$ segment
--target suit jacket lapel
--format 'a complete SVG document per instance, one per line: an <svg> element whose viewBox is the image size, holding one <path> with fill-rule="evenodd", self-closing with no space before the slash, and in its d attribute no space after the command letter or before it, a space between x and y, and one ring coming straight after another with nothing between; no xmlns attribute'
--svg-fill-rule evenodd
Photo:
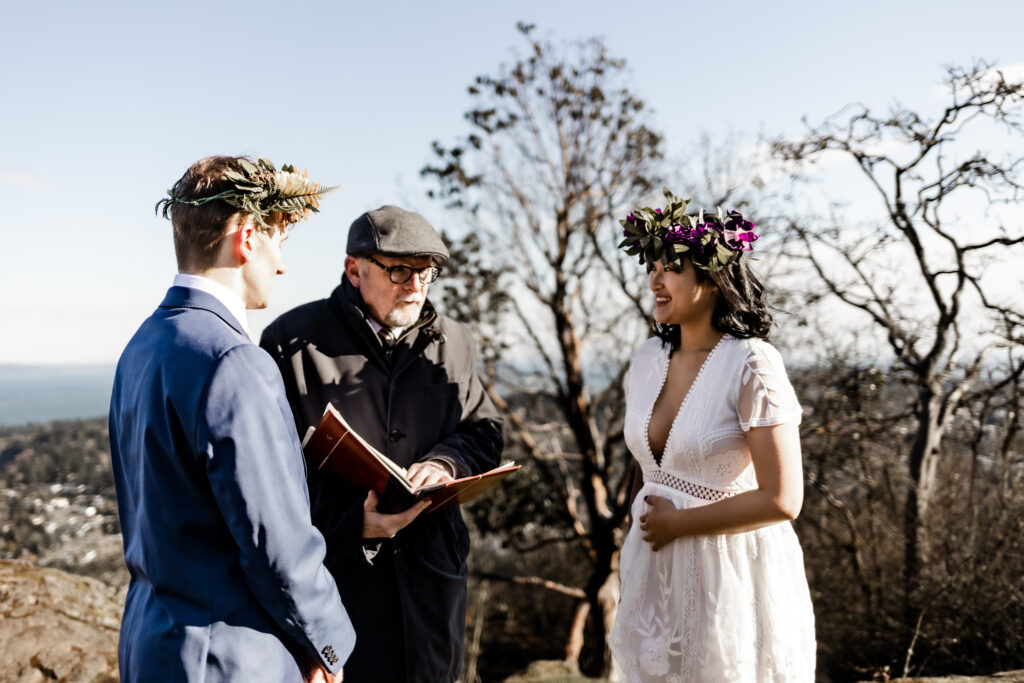
<svg viewBox="0 0 1024 683"><path fill-rule="evenodd" d="M214 313L239 334L248 339L248 336L241 324L217 298L203 291L186 287L172 286L168 291L159 308L190 308L204 310Z"/></svg>

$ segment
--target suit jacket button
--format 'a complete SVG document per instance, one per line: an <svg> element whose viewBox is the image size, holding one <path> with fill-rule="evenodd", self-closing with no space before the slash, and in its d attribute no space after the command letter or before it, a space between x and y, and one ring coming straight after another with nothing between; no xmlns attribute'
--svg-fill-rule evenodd
<svg viewBox="0 0 1024 683"><path fill-rule="evenodd" d="M400 440L404 435L404 433L397 429L392 429L389 435L389 440L392 442L396 442Z"/></svg>

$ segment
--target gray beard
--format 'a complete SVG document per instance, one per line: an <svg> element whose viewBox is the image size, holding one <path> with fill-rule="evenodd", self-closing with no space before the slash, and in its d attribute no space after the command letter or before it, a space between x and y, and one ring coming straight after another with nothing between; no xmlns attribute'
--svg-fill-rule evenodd
<svg viewBox="0 0 1024 683"><path fill-rule="evenodd" d="M397 306L388 313L383 323L387 328L405 328L410 326L417 322L421 315L423 306L422 303L417 306Z"/></svg>

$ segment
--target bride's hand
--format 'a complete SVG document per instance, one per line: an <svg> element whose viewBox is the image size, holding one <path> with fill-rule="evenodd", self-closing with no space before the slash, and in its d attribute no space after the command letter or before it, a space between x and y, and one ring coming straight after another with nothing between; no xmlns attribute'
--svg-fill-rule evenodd
<svg viewBox="0 0 1024 683"><path fill-rule="evenodd" d="M639 517L640 527L643 532L643 539L652 544L652 550L657 551L678 537L677 524L679 511L668 499L652 495L648 495L643 498L649 507L647 511Z"/></svg>

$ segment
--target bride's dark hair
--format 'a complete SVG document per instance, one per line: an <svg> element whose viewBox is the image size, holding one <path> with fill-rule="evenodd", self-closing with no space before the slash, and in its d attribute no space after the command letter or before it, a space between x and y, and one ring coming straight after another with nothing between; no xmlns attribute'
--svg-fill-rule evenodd
<svg viewBox="0 0 1024 683"><path fill-rule="evenodd" d="M719 296L711 319L712 325L717 331L739 338L758 338L767 340L772 321L772 316L768 307L765 288L748 266L746 258L739 258L717 271L711 272L695 267L687 257L679 260L683 268L694 268L698 284L711 284L718 288ZM671 347L672 353L680 347L680 326L655 323L653 327L656 336Z"/></svg>

